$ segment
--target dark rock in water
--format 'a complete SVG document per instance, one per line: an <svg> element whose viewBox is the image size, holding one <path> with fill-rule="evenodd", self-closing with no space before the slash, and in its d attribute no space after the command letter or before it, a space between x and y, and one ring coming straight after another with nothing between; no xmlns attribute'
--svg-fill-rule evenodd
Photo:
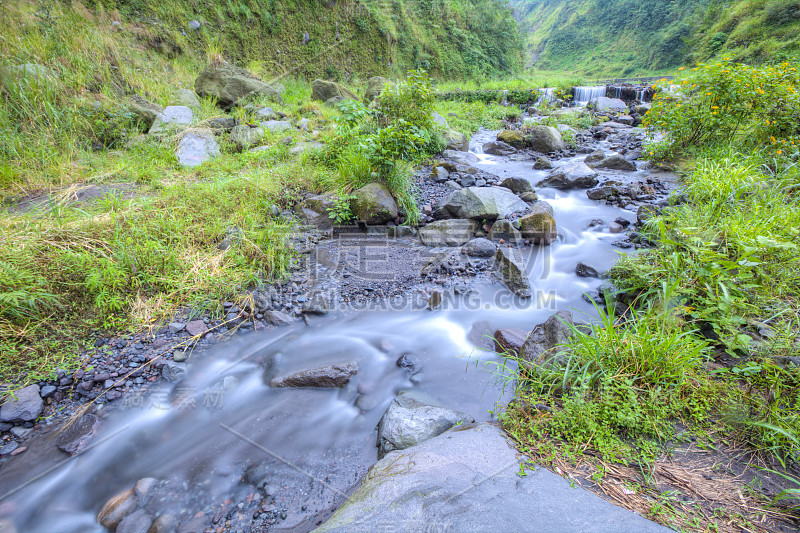
<svg viewBox="0 0 800 533"><path fill-rule="evenodd" d="M76 421L68 426L60 433L55 442L57 447L61 450L70 455L75 455L80 453L85 450L99 430L101 425L102 420L96 415L90 413L84 415Z"/></svg>
<svg viewBox="0 0 800 533"><path fill-rule="evenodd" d="M392 452L372 467L359 488L331 518L317 529L317 533L394 530L413 531L463 531L478 532L531 531L541 533L612 533L625 532L648 533L669 533L669 529L612 504L590 492L573 486L571 482L543 468L537 468L520 478L518 452L508 441L502 429L488 423L466 428L457 427L402 452Z"/></svg>
<svg viewBox="0 0 800 533"><path fill-rule="evenodd" d="M493 257L496 251L496 245L488 239L482 238L477 238L471 240L462 247L462 253L468 256L473 257L488 258Z"/></svg>
<svg viewBox="0 0 800 533"><path fill-rule="evenodd" d="M584 163L579 161L575 161L554 169L544 180L540 181L537 185L541 187L551 187L563 190L579 188L590 188L595 186L598 182L596 172Z"/></svg>
<svg viewBox="0 0 800 533"><path fill-rule="evenodd" d="M517 248L501 247L497 250L495 257L497 272L504 283L514 294L522 298L530 298L532 294L530 284L522 257L520 252Z"/></svg>
<svg viewBox="0 0 800 533"><path fill-rule="evenodd" d="M34 384L23 388L15 392L13 397L10 397L0 408L0 422L8 422L21 421L26 422L36 420L42 412L43 408L43 401L40 392L39 386Z"/></svg>
<svg viewBox="0 0 800 533"><path fill-rule="evenodd" d="M441 291L435 290L428 299L427 304L427 309L432 310L439 308L443 302L443 295Z"/></svg>
<svg viewBox="0 0 800 533"><path fill-rule="evenodd" d="M457 424L474 421L471 417L453 410L429 405L423 403L406 394L401 393L390 405L380 422L378 428L378 454L380 459L393 450L404 450L441 434Z"/></svg>
<svg viewBox="0 0 800 533"><path fill-rule="evenodd" d="M536 193L532 191L527 191L529 192L524 192L519 194L520 200L521 198L524 202L532 204L537 202L539 199L538 195Z"/></svg>
<svg viewBox="0 0 800 533"><path fill-rule="evenodd" d="M596 269L582 262L579 262L576 267L575 271L577 276L581 277L590 278L598 278L599 274Z"/></svg>
<svg viewBox="0 0 800 533"><path fill-rule="evenodd" d="M155 478L142 478L135 484L134 488L139 506L144 507L147 503L152 495L153 491L159 483L159 480Z"/></svg>
<svg viewBox="0 0 800 533"><path fill-rule="evenodd" d="M616 170L633 171L637 170L635 163L632 162L626 159L622 156L618 154L612 154L595 163L591 166L594 168Z"/></svg>
<svg viewBox="0 0 800 533"><path fill-rule="evenodd" d="M495 351L513 356L517 356L529 334L523 330L512 328L504 328L496 331L494 335L495 345Z"/></svg>
<svg viewBox="0 0 800 533"><path fill-rule="evenodd" d="M16 441L11 441L1 447L0 448L0 456L10 455L19 448L19 443Z"/></svg>
<svg viewBox="0 0 800 533"><path fill-rule="evenodd" d="M186 367L185 363L180 363L172 361L166 361L162 369L162 376L168 383L178 383L184 379L186 372Z"/></svg>
<svg viewBox="0 0 800 533"><path fill-rule="evenodd" d="M413 375L417 373L422 369L422 365L417 361L415 361L412 355L408 354L404 354L398 358L396 362L396 366L404 370Z"/></svg>
<svg viewBox="0 0 800 533"><path fill-rule="evenodd" d="M519 230L523 238L528 240L534 244L550 245L558 236L557 228L553 213L552 205L540 200L531 206L531 213L523 217L519 221Z"/></svg>
<svg viewBox="0 0 800 533"><path fill-rule="evenodd" d="M610 198L614 196L618 196L620 193L619 189L613 186L606 186L608 185L594 188L587 191L587 197L592 200L600 200Z"/></svg>
<svg viewBox="0 0 800 533"><path fill-rule="evenodd" d="M514 177L510 177L503 180L499 185L510 190L515 194L519 194L527 192L532 192L533 188L531 184L528 180L521 178Z"/></svg>
<svg viewBox="0 0 800 533"><path fill-rule="evenodd" d="M605 158L605 151L598 149L586 156L584 159L585 164L590 165L590 166L601 161Z"/></svg>
<svg viewBox="0 0 800 533"><path fill-rule="evenodd" d="M357 363L352 362L337 363L317 368L302 371L280 378L273 378L269 385L274 388L291 387L339 388L347 384L353 375L357 374L358 370Z"/></svg>
<svg viewBox="0 0 800 533"><path fill-rule="evenodd" d="M537 160L533 166L533 170L548 170L553 168L553 165L550 159L544 156L540 156Z"/></svg>
<svg viewBox="0 0 800 533"><path fill-rule="evenodd" d="M152 518L144 509L139 509L124 518L119 524L116 529L116 533L148 533L149 530L152 524Z"/></svg>
<svg viewBox="0 0 800 533"><path fill-rule="evenodd" d="M136 510L137 506L137 497L133 489L129 489L116 495L108 500L101 509L97 517L98 523L109 530L114 531L121 521Z"/></svg>
<svg viewBox="0 0 800 533"><path fill-rule="evenodd" d="M504 142L500 141L494 141L483 144L483 152L491 155L506 156L516 153L518 151L514 147Z"/></svg>
<svg viewBox="0 0 800 533"><path fill-rule="evenodd" d="M522 359L532 364L560 364L565 361L565 356L560 353L563 349L560 345L567 343L572 332L569 326L573 324L572 312L564 310L553 315L543 323L538 325L531 331L520 352Z"/></svg>
<svg viewBox="0 0 800 533"><path fill-rule="evenodd" d="M504 130L499 132L497 136L497 141L510 146L514 148L519 149L525 148L526 145L523 133L515 130Z"/></svg>
<svg viewBox="0 0 800 533"><path fill-rule="evenodd" d="M623 227L623 226L616 222L612 222L609 226L609 233L613 234L617 234L622 232L624 228Z"/></svg>

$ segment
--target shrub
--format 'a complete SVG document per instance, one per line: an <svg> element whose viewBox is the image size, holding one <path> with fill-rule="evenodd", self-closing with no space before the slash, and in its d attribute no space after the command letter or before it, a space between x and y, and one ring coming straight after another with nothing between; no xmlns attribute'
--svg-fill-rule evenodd
<svg viewBox="0 0 800 533"><path fill-rule="evenodd" d="M788 25L797 21L800 17L800 0L774 0L767 5L765 12L765 23L769 25L778 26Z"/></svg>

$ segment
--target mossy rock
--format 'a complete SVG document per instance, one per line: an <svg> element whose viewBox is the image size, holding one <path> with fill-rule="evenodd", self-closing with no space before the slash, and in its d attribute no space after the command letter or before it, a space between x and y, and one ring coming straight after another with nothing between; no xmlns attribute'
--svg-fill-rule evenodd
<svg viewBox="0 0 800 533"><path fill-rule="evenodd" d="M447 143L446 149L448 150L469 151L469 139L462 133L452 129L445 130L444 136Z"/></svg>
<svg viewBox="0 0 800 533"><path fill-rule="evenodd" d="M521 131L511 130L502 130L497 136L497 140L505 143L517 149L525 148L526 144L524 137Z"/></svg>
<svg viewBox="0 0 800 533"><path fill-rule="evenodd" d="M215 98L220 106L227 109L237 105L240 100L249 96L254 95L265 97L277 103L283 103L283 99L277 90L254 76L246 70L227 64L210 66L199 75L195 82L195 92L202 97L210 97Z"/></svg>
<svg viewBox="0 0 800 533"><path fill-rule="evenodd" d="M519 229L523 238L529 240L534 244L543 244L550 245L557 237L557 228L553 213L553 209L547 202L539 201L531 206L531 213L519 219Z"/></svg>
<svg viewBox="0 0 800 533"><path fill-rule="evenodd" d="M394 82L386 78L379 76L375 76L367 80L367 84L364 97L364 103L368 104L374 100L384 91L387 86L395 86Z"/></svg>
<svg viewBox="0 0 800 533"><path fill-rule="evenodd" d="M350 204L351 211L358 220L368 225L377 225L384 224L397 218L398 216L398 210L397 205L391 194L383 185L376 183L371 183L355 191Z"/></svg>
<svg viewBox="0 0 800 533"><path fill-rule="evenodd" d="M332 98L336 98L358 100L357 96L345 87L335 82L318 79L312 83L312 100L327 102Z"/></svg>

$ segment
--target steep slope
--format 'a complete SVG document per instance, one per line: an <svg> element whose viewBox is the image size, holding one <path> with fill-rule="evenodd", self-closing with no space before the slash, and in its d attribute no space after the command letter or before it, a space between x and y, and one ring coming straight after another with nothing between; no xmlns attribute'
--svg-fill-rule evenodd
<svg viewBox="0 0 800 533"><path fill-rule="evenodd" d="M779 54L796 54L799 48L797 35L800 28L800 0L510 0L526 36L529 64L539 69L572 71L590 75L630 75L661 71L694 61L701 61L717 55L730 55L736 60L750 62L765 61Z"/></svg>

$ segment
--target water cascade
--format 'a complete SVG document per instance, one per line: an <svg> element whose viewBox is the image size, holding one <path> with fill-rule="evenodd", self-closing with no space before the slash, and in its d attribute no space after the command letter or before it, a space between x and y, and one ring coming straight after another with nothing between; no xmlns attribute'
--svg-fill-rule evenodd
<svg viewBox="0 0 800 533"><path fill-rule="evenodd" d="M592 86L574 87L574 101L577 106L585 106L593 99L606 96L606 85L600 86Z"/></svg>
<svg viewBox="0 0 800 533"><path fill-rule="evenodd" d="M542 93L542 94L537 101L536 104L553 102L555 99L555 88L542 88L538 90Z"/></svg>

